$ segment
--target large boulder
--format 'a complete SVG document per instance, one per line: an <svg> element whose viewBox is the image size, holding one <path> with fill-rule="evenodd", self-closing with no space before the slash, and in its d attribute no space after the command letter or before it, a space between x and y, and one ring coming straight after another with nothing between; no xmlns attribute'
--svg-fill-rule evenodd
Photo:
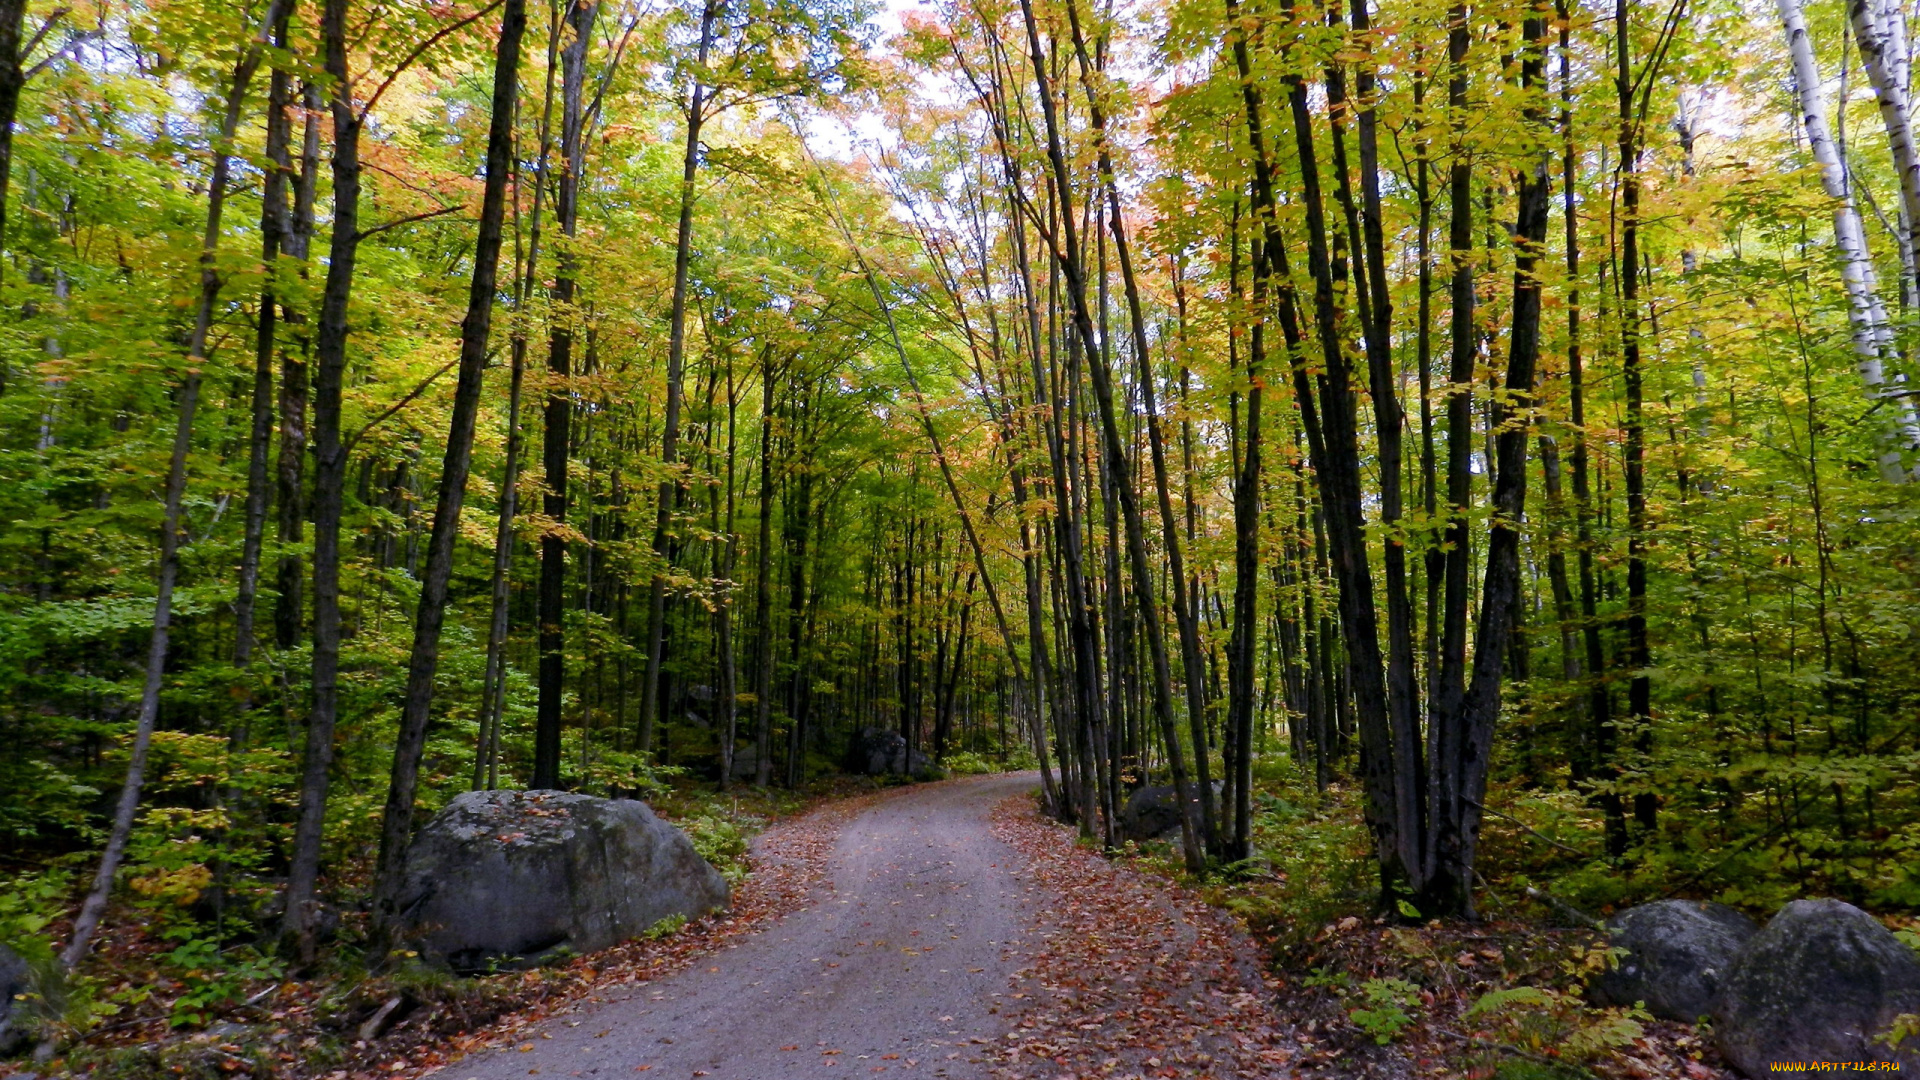
<svg viewBox="0 0 1920 1080"><path fill-rule="evenodd" d="M0 943L0 1058L14 1053L31 1038L18 1005L19 997L28 993L31 988L31 971L26 962L10 948Z"/></svg>
<svg viewBox="0 0 1920 1080"><path fill-rule="evenodd" d="M1690 1023L1712 1014L1722 984L1738 953L1760 929L1750 918L1726 905L1677 900L1665 900L1626 909L1607 920L1613 946L1626 950L1617 963L1592 981L1588 992L1598 1004L1629 1006L1641 1001L1655 1016Z"/></svg>
<svg viewBox="0 0 1920 1080"><path fill-rule="evenodd" d="M606 799L557 791L485 791L460 794L422 829L410 851L400 909L405 938L424 955L465 972L535 962L564 950L583 954L632 938L672 915L694 918L726 906L729 894L725 879L697 853L686 836L638 801Z"/></svg>
<svg viewBox="0 0 1920 1080"><path fill-rule="evenodd" d="M1875 919L1852 905L1833 900L1800 900L1787 905L1746 945L1723 982L1713 1030L1722 1053L1742 1072L1754 1078L1810 1075L1819 1069L1778 1071L1773 1063L1898 1062L1902 1073L1920 1072L1920 1038L1909 1039L1897 1050L1878 1039L1899 1015L1920 1013L1920 958Z"/></svg>
<svg viewBox="0 0 1920 1080"><path fill-rule="evenodd" d="M1134 792L1122 806L1116 821L1116 839L1122 843L1128 840L1143 841L1177 835L1180 829L1180 820L1174 786L1144 786ZM1189 796L1189 813L1198 829L1200 824L1200 808L1197 792ZM1213 786L1217 796L1221 785L1216 781Z"/></svg>
<svg viewBox="0 0 1920 1080"><path fill-rule="evenodd" d="M896 730L870 727L859 729L854 735L849 746L847 766L849 772L864 775L919 775L928 771L928 760L919 750L909 750L906 739Z"/></svg>

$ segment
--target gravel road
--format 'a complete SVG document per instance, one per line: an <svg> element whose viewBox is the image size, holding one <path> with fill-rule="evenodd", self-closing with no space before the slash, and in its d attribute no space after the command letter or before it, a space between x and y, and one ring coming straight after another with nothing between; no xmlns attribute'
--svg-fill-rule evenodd
<svg viewBox="0 0 1920 1080"><path fill-rule="evenodd" d="M1037 776L1016 774L917 786L889 795L844 827L832 859L831 890L817 889L813 905L675 975L613 990L602 1003L538 1026L518 1044L452 1064L440 1075L456 1080L507 1080L527 1077L674 1078L710 1076L718 1080L754 1080L880 1074L961 1078L987 1076L982 1050L1008 1026L996 1015L1027 942L1032 884L1013 875L1023 858L993 835L988 813L999 800L1037 786Z"/></svg>

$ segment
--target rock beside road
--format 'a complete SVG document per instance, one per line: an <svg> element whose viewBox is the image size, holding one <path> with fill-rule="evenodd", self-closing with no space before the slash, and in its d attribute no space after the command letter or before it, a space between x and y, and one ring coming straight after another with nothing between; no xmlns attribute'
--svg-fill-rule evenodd
<svg viewBox="0 0 1920 1080"><path fill-rule="evenodd" d="M0 1056L8 1055L18 1050L30 1037L19 1008L19 996L27 994L31 988L31 972L25 961L11 949L0 944Z"/></svg>
<svg viewBox="0 0 1920 1080"><path fill-rule="evenodd" d="M1752 919L1726 905L1682 900L1666 900L1629 908L1607 920L1613 946L1626 950L1617 963L1592 981L1588 992L1599 1005L1631 1006L1640 1001L1657 1017L1691 1023L1714 1012L1722 985L1740 952L1759 929Z"/></svg>
<svg viewBox="0 0 1920 1080"><path fill-rule="evenodd" d="M1143 787L1137 790L1123 804L1116 821L1116 839L1122 842L1129 840L1143 841L1178 835L1180 822L1175 789L1172 785ZM1197 829L1201 820L1196 781L1190 784L1189 811ZM1217 794L1220 786L1216 781L1214 786Z"/></svg>
<svg viewBox="0 0 1920 1080"><path fill-rule="evenodd" d="M728 905L726 880L696 852L688 838L639 801L606 799L557 791L479 791L460 794L422 829L411 848L400 906L405 939L426 957L465 972L536 963L559 954L594 952L628 939L673 916L695 918Z"/></svg>
<svg viewBox="0 0 1920 1080"><path fill-rule="evenodd" d="M1713 1029L1721 1052L1744 1073L1753 1078L1811 1075L1820 1070L1778 1071L1775 1063L1897 1062L1901 1073L1920 1071L1920 1035L1895 1048L1880 1039L1898 1017L1920 1013L1920 958L1873 917L1851 905L1835 900L1800 900L1787 905L1742 949L1722 985Z"/></svg>
<svg viewBox="0 0 1920 1080"><path fill-rule="evenodd" d="M917 750L909 750L906 739L897 731L872 727L859 729L850 742L846 764L849 771L861 775L893 775L920 776L928 771L929 763L925 755Z"/></svg>

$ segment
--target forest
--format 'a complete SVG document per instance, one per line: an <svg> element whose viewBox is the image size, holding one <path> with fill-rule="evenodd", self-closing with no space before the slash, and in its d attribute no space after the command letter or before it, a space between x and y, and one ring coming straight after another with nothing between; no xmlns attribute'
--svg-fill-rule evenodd
<svg viewBox="0 0 1920 1080"><path fill-rule="evenodd" d="M1237 908L1284 950L1341 915L1468 927L1501 911L1604 913L1661 897L1718 901L1763 917L1791 899L1833 896L1911 928L1920 895L1920 355L1920 161L1904 0L945 0L885 7L861 0L0 0L0 937L63 990L46 1031L70 1041L156 1006L118 973L154 971L171 1026L205 1026L276 981L383 965L414 830L462 791L525 788L641 796L681 810L704 854L738 848L755 823L844 782L850 747L873 729L899 733L917 778L1034 769L1042 811L1115 853L1129 796L1160 784L1191 805L1162 861L1189 883L1277 882Z"/></svg>

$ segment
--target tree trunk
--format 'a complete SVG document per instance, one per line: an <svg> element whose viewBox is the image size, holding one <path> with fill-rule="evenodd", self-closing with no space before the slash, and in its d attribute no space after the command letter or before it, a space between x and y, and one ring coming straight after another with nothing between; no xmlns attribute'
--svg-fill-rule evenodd
<svg viewBox="0 0 1920 1080"><path fill-rule="evenodd" d="M638 735L640 751L652 751L665 637L665 573L670 557L668 535L681 484L676 471L681 410L687 299L700 138L704 118L706 86L696 77L692 87L683 156L670 317L666 396L664 408L661 462L668 476L659 485L653 552L659 567L650 579L647 652ZM705 69L719 7L711 0L703 6L696 70Z"/></svg>
<svg viewBox="0 0 1920 1080"><path fill-rule="evenodd" d="M736 425L739 397L735 381L732 351L727 352L727 433L725 497L726 509L724 529L715 521L715 531L721 535L718 574L721 581L714 617L720 670L721 744L720 789L724 791L731 789L738 721L738 677L732 630L733 613L734 575L738 551L736 531Z"/></svg>
<svg viewBox="0 0 1920 1080"><path fill-rule="evenodd" d="M772 344L762 348L762 400L758 542L756 552L755 639L755 785L764 789L771 781L770 730L770 700L774 657L771 630L771 576L773 461L773 403L776 378Z"/></svg>
<svg viewBox="0 0 1920 1080"><path fill-rule="evenodd" d="M193 327L187 344L185 377L179 393L177 418L166 483L154 614L142 693L128 767L106 843L92 886L76 918L59 962L69 972L83 959L105 911L141 799L146 764L159 709L162 680L169 653L172 602L178 574L181 515L193 426L210 329L222 283L216 264L223 210L231 169L231 150L246 92L270 33L280 20L281 0L269 0L259 33L245 44L233 69L220 127L213 139L206 215L199 256L199 295Z"/></svg>
<svg viewBox="0 0 1920 1080"><path fill-rule="evenodd" d="M276 536L281 551L276 566L275 638L277 647L284 652L297 646L303 627L303 560L298 553L307 513L304 484L308 434L309 357L313 342L304 308L294 305L281 313L295 341L292 348L282 348L278 404L280 443L275 472ZM300 171L294 185L291 221L281 241L283 252L295 260L302 280L308 276L319 166L319 90L315 81L305 80L302 89L302 110L305 115Z"/></svg>
<svg viewBox="0 0 1920 1080"><path fill-rule="evenodd" d="M1353 674L1355 701L1368 751L1362 755L1367 822L1375 838L1384 885L1412 872L1405 864L1394 811L1396 792L1371 574L1366 551L1351 370L1339 340L1325 224L1304 81L1293 75L1288 81L1309 233L1309 271L1315 283L1315 309L1324 370L1319 379L1318 404L1304 364L1294 365L1292 380L1328 526L1329 551L1338 585L1340 621ZM1240 75L1243 109L1253 164L1253 199L1260 240L1254 262L1255 284L1270 280L1277 295L1277 313L1289 355L1299 354L1302 338L1286 246L1278 229L1275 176L1266 137L1263 101L1252 75L1251 49L1236 0L1225 0L1236 68ZM1331 650L1324 640L1319 650L1324 672L1331 674Z"/></svg>
<svg viewBox="0 0 1920 1080"><path fill-rule="evenodd" d="M525 0L504 0L496 57L482 199L467 308L462 324L458 373L419 602L381 832L374 887L374 917L377 935L391 935L399 913L396 909L410 843L419 768L427 738L443 624L487 360L512 151L521 43L526 26Z"/></svg>
<svg viewBox="0 0 1920 1080"><path fill-rule="evenodd" d="M1149 447L1175 617L1180 644L1190 727L1194 733L1204 843L1211 847L1221 842L1208 768L1203 731L1206 712L1204 679L1197 621L1198 600L1191 592L1179 531L1179 520L1172 507L1164 437L1155 399L1155 381L1143 307L1110 150L1105 139L1105 113L1095 71L1080 26L1077 5L1068 4L1069 23L1096 134L1101 185L1107 203L1106 218L1121 273ZM1257 523L1242 537L1240 505L1236 494L1236 563L1257 544ZM1258 407L1249 406L1249 441L1258 444ZM1248 460L1256 478L1259 470L1257 448ZM1240 715L1230 695L1230 710L1237 723ZM1116 482L1130 484L1132 480L1121 475Z"/></svg>
<svg viewBox="0 0 1920 1080"><path fill-rule="evenodd" d="M275 285L278 259L289 224L287 193L291 164L289 159L291 74L277 64L271 74L267 111L261 225L262 263L265 276L258 307L243 542L236 597L234 663L243 668L250 662L253 647L258 579L270 494L269 462L273 433L273 366L275 355L278 307ZM292 0L288 1L272 31L274 47L285 50Z"/></svg>
<svg viewBox="0 0 1920 1080"><path fill-rule="evenodd" d="M13 127L24 82L21 51L26 0L0 0L0 252L5 250L8 195L12 158Z"/></svg>
<svg viewBox="0 0 1920 1080"><path fill-rule="evenodd" d="M1537 265L1545 246L1550 191L1546 156L1543 150L1519 175L1514 236L1515 252L1508 368L1503 395L1496 396L1492 404L1497 462L1471 682L1461 700L1457 716L1437 715L1433 722L1448 729L1441 737L1443 752L1432 759L1434 813L1428 847L1432 864L1419 899L1421 914L1473 917L1472 893L1475 858L1495 722L1498 716L1508 645L1519 622L1522 584L1519 555L1526 494L1528 424L1523 420L1531 406L1535 371L1539 355L1542 294ZM1546 19L1536 13L1524 20L1520 89L1524 95L1543 81ZM1543 127L1542 109L1534 103L1522 113L1529 127Z"/></svg>
<svg viewBox="0 0 1920 1080"><path fill-rule="evenodd" d="M1909 62L1899 9L1881 0L1848 0L1848 11L1858 49L1878 103L1900 189L1903 227L1899 240L1907 273L1911 278L1920 244L1920 152L1912 125L1909 94L1906 79Z"/></svg>
<svg viewBox="0 0 1920 1080"><path fill-rule="evenodd" d="M1858 212L1852 200L1846 169L1829 129L1822 83L1805 20L1802 0L1776 0L1789 48L1802 122L1826 195L1832 201L1835 243L1848 300L1848 312L1857 370L1870 398L1889 407L1892 421L1881 421L1881 451L1878 461L1881 477L1891 483L1903 483L1911 474L1904 456L1920 448L1920 415L1911 398L1901 394L1898 383L1889 384L1884 365L1892 356L1892 335Z"/></svg>
<svg viewBox="0 0 1920 1080"><path fill-rule="evenodd" d="M557 789L560 785L563 694L566 662L564 634L567 544L563 528L567 517L572 404L570 381L572 347L579 314L574 304L576 263L570 246L562 246L555 282L548 362L550 382L546 397L543 459L546 487L542 509L552 525L542 539L538 607L538 696L533 789ZM556 201L556 222L565 238L575 237L579 187L584 166L585 62L598 0L569 0L564 19L572 35L562 52L563 81L561 154L563 163Z"/></svg>
<svg viewBox="0 0 1920 1080"><path fill-rule="evenodd" d="M1362 260L1367 287L1358 294L1367 300L1371 309L1362 313L1370 395L1374 405L1383 538L1383 570L1388 622L1387 694L1395 778L1397 831L1403 839L1402 860L1411 865L1420 859L1420 844L1408 842L1425 834L1425 769L1421 741L1420 707L1413 639L1413 617L1406 565L1406 549L1399 523L1403 515L1402 448L1403 415L1392 356L1392 305L1387 273L1379 163L1376 72L1369 55L1356 66L1356 87L1359 103L1357 130L1361 182ZM1351 27L1364 44L1371 41L1368 0L1351 0Z"/></svg>
<svg viewBox="0 0 1920 1080"><path fill-rule="evenodd" d="M1060 240L1054 251L1067 285L1073 328L1088 360L1105 455L1117 462L1127 460L1117 422L1111 373L1099 349L1090 309L1076 223L1071 212L1071 174L1065 154L1052 88L1030 0L1021 0L1031 59L1038 85L1047 138L1047 156L1053 172L1060 209ZM1152 566L1148 556L1137 498L1129 483L1117 485L1142 629L1151 659L1155 709L1167 747L1181 818L1183 849L1190 871L1202 872L1206 859L1202 834L1185 811L1191 797L1185 760L1178 741L1171 698L1171 677ZM1197 755L1206 753L1204 742L1194 748Z"/></svg>
<svg viewBox="0 0 1920 1080"><path fill-rule="evenodd" d="M551 156L551 122L562 25L555 19L549 25L533 199L524 262L517 267L514 302L516 317L510 325L510 375L507 434L490 579L490 620L483 680L481 715L473 788L492 790L498 787L498 767L505 699L506 669L505 651L510 624L509 581L515 543L514 524L519 508L519 482L524 439L521 428L524 375L529 340L525 316L527 303L537 285L543 221ZM519 170L515 168L513 204L517 253L519 241Z"/></svg>
<svg viewBox="0 0 1920 1080"><path fill-rule="evenodd" d="M1446 410L1447 445L1442 614L1438 666L1431 674L1428 736L1430 769L1436 774L1453 771L1463 750L1461 723L1466 678L1470 583L1473 424L1471 399L1478 335L1474 322L1473 206L1471 169L1465 137L1469 116L1467 55L1472 43L1466 6L1457 3L1450 11L1448 42L1449 70L1447 107L1454 138L1453 157L1448 170L1449 208L1448 242L1452 264L1449 387ZM1441 823L1459 820L1458 790L1436 779L1429 793L1428 817L1436 833L1446 830ZM1428 850L1423 855L1421 879L1437 870L1438 851ZM1456 902L1453 896L1432 896L1426 902L1446 906Z"/></svg>
<svg viewBox="0 0 1920 1080"><path fill-rule="evenodd" d="M306 738L299 808L290 860L283 930L303 963L311 964L315 952L311 920L318 871L338 708L337 684L341 629L339 597L340 531L347 460L341 436L341 404L348 332L348 307L357 252L360 179L359 141L364 118L355 111L348 69L347 0L324 0L321 26L327 75L332 79L331 108L335 131L333 228L321 312L316 331L313 400L314 483L313 488L313 620L312 701Z"/></svg>
<svg viewBox="0 0 1920 1080"><path fill-rule="evenodd" d="M1620 329L1625 410L1623 466L1628 516L1628 551L1625 667L1630 671L1629 706L1636 745L1643 755L1652 749L1650 656L1646 613L1648 581L1647 549L1649 532L1644 477L1645 439L1639 285L1641 270L1639 243L1640 187L1639 175L1640 131L1634 112L1634 84L1630 64L1629 0L1615 0L1615 14L1620 168L1621 244L1618 266L1621 291ZM1655 795L1644 787L1633 798L1635 819L1643 830L1651 831L1655 824Z"/></svg>

